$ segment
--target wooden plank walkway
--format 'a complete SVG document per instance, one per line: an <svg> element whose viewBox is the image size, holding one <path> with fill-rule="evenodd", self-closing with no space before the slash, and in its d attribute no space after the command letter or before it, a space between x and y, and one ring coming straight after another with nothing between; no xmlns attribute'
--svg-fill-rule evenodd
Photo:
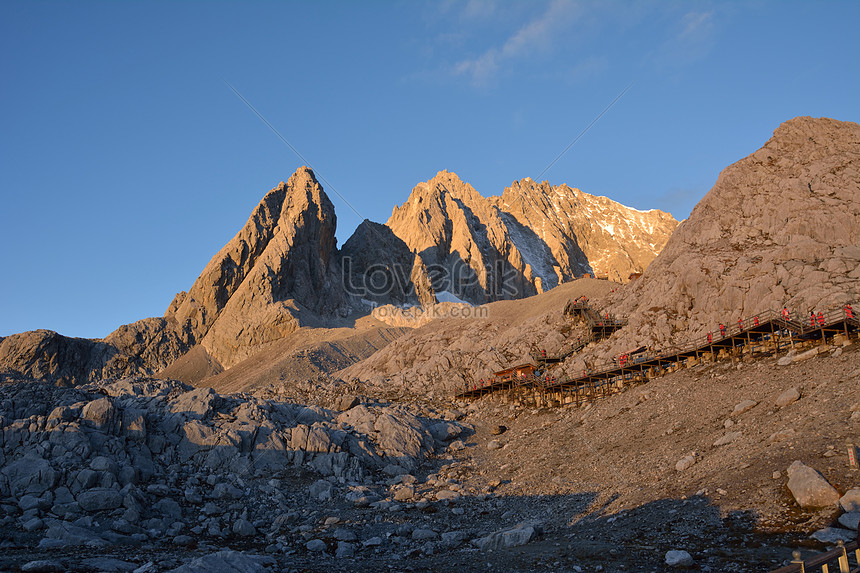
<svg viewBox="0 0 860 573"><path fill-rule="evenodd" d="M473 385L456 394L455 399L473 399L498 391L528 387L565 403L580 403L605 397L621 390L627 381L643 381L675 369L691 360L717 357L721 351L736 352L748 347L752 353L760 351L772 352L805 340L822 340L840 333L846 335L860 330L860 324L856 312L848 312L843 308L817 314L802 321L785 318L781 312L769 311L725 326L685 344L654 351L644 350L584 370L580 375L548 380L539 374L547 365L557 363L583 348L589 342L603 338L627 324L627 320L609 314L602 316L589 307L586 302L571 302L565 309L565 315L585 319L590 329L588 340L574 346L575 350L566 353L560 357L535 357L535 364L516 366L516 376L497 376L481 385Z"/></svg>

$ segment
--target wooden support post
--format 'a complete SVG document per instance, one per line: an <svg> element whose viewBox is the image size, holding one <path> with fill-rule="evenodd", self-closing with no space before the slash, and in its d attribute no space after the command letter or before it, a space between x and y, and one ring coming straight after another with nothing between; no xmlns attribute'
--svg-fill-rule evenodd
<svg viewBox="0 0 860 573"><path fill-rule="evenodd" d="M840 573L849 573L850 571L849 563L846 549L843 541L838 539L838 545L842 552L842 556L839 556L838 561Z"/></svg>
<svg viewBox="0 0 860 573"><path fill-rule="evenodd" d="M805 564L802 558L801 559L801 554L799 550L795 550L792 554L793 560L792 558L791 564L799 565L799 573L805 573Z"/></svg>

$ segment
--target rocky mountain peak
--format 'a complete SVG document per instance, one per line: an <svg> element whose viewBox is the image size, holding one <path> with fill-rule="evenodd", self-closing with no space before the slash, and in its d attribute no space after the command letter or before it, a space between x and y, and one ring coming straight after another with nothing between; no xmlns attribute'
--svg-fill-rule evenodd
<svg viewBox="0 0 860 573"><path fill-rule="evenodd" d="M210 261L188 292L179 293L166 311L165 317L176 322L194 344L205 337L235 294L240 293L240 298L249 305L255 286L263 290L259 293L268 303L292 298L314 311L327 310L318 290L314 288L323 284L330 256L335 247L336 216L333 205L309 168L301 167L286 182L282 182L265 195L241 230Z"/></svg>

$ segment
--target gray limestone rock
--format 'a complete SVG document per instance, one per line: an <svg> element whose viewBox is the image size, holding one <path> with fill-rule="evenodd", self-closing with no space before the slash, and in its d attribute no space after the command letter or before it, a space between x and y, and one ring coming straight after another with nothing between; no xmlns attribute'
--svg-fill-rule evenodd
<svg viewBox="0 0 860 573"><path fill-rule="evenodd" d="M82 423L93 428L104 431L108 431L113 421L116 411L110 399L106 397L87 403L81 411L81 419Z"/></svg>
<svg viewBox="0 0 860 573"><path fill-rule="evenodd" d="M57 560L34 560L26 563L21 566L21 571L29 573L62 573L66 571L67 567Z"/></svg>
<svg viewBox="0 0 860 573"><path fill-rule="evenodd" d="M742 437L742 432L730 432L717 439L712 445L716 447L729 444L737 440Z"/></svg>
<svg viewBox="0 0 860 573"><path fill-rule="evenodd" d="M466 539L466 533L463 531L449 531L441 534L441 543L446 546L451 547L456 547L462 544Z"/></svg>
<svg viewBox="0 0 860 573"><path fill-rule="evenodd" d="M461 434L462 430L459 425L449 422L439 422L430 426L429 431L434 438L440 441L447 441L455 439Z"/></svg>
<svg viewBox="0 0 860 573"><path fill-rule="evenodd" d="M60 474L54 470L49 462L30 451L19 459L5 465L0 471L8 481L11 494L16 497L21 496L28 493L41 496L44 492L55 487L59 480Z"/></svg>
<svg viewBox="0 0 860 573"><path fill-rule="evenodd" d="M860 511L860 488L853 488L847 492L839 499L839 503L842 509L847 512Z"/></svg>
<svg viewBox="0 0 860 573"><path fill-rule="evenodd" d="M738 416L748 411L753 408L758 404L756 401L747 399L749 400L744 400L737 404L735 406L731 414L733 416Z"/></svg>
<svg viewBox="0 0 860 573"><path fill-rule="evenodd" d="M233 533L240 536L247 537L253 536L257 533L256 529L253 524L246 520L240 518L234 522L232 529Z"/></svg>
<svg viewBox="0 0 860 573"><path fill-rule="evenodd" d="M319 501L324 501L332 498L332 483L326 480L318 480L309 487L309 494L312 499Z"/></svg>
<svg viewBox="0 0 860 573"><path fill-rule="evenodd" d="M122 424L122 434L130 439L141 441L145 440L147 436L145 414L143 410L135 409L126 409L123 411Z"/></svg>
<svg viewBox="0 0 860 573"><path fill-rule="evenodd" d="M337 541L352 542L357 540L357 536L353 531L343 528L336 528L333 533L333 536Z"/></svg>
<svg viewBox="0 0 860 573"><path fill-rule="evenodd" d="M418 541L423 541L427 540L436 539L439 537L438 533L430 529L417 528L412 531L411 536L412 539Z"/></svg>
<svg viewBox="0 0 860 573"><path fill-rule="evenodd" d="M860 511L851 511L843 514L838 518L838 522L844 527L848 529L858 530L858 524L860 524Z"/></svg>
<svg viewBox="0 0 860 573"><path fill-rule="evenodd" d="M687 455L682 458L676 463L675 467L676 471L682 472L690 468L696 463L697 459L695 455Z"/></svg>
<svg viewBox="0 0 860 573"><path fill-rule="evenodd" d="M856 539L857 535L856 531L835 527L827 527L813 533L810 537L826 544L836 544L840 541L847 543Z"/></svg>
<svg viewBox="0 0 860 573"><path fill-rule="evenodd" d="M782 408L800 399L801 395L799 390L793 387L786 390L776 399L775 404L777 407Z"/></svg>
<svg viewBox="0 0 860 573"><path fill-rule="evenodd" d="M55 521L49 525L45 537L39 542L39 547L46 549L60 547L77 546L86 545L90 547L103 547L111 544L110 542L98 534L89 527L84 527L64 522Z"/></svg>
<svg viewBox="0 0 860 573"><path fill-rule="evenodd" d="M170 408L172 412L179 413L183 413L187 416L197 419L203 419L209 417L220 402L220 398L216 392L210 388L199 388L184 393L171 401Z"/></svg>

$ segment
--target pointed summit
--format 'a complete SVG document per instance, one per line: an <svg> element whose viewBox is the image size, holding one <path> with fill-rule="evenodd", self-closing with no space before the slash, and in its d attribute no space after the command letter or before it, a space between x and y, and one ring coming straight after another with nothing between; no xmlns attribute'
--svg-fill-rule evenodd
<svg viewBox="0 0 860 573"><path fill-rule="evenodd" d="M208 353L224 366L228 366L251 354L259 346L279 339L298 328L302 311L322 316L337 314L344 309L347 301L339 285L338 274L329 264L335 245L336 218L333 205L309 168L301 167L290 178L267 193L240 232L213 257L189 291L178 294L164 316L176 322L193 343L201 343Z"/></svg>

